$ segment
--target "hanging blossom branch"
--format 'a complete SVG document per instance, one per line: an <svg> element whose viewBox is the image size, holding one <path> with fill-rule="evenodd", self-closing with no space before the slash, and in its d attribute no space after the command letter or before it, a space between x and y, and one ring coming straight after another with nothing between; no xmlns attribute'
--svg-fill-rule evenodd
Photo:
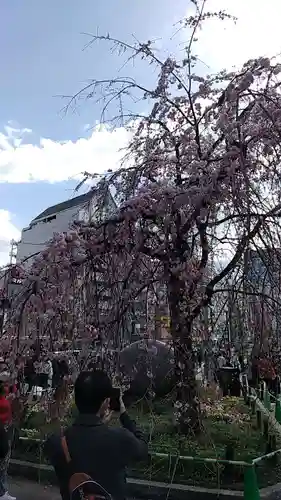
<svg viewBox="0 0 281 500"><path fill-rule="evenodd" d="M34 295L26 309L28 326L36 330L34 323L41 309L40 320L44 326L53 317L52 327L58 336L71 338L81 331L101 330L105 339L109 339L113 323L117 325L116 333L120 334L120 323L142 293L157 287L163 290L169 309L176 364L177 396L180 407L180 427L186 432L200 428L199 408L194 373L193 334L203 309L208 306L219 284L232 279L237 270L241 272L242 260L250 247L277 244L280 231L280 143L281 121L280 80L281 67L274 59L260 58L246 62L239 72L200 76L196 74L196 59L191 49L195 41L194 33L211 14L205 11L205 2L196 3L195 14L184 22L192 31L191 42L186 49L186 56L181 62L171 57L162 61L156 56L151 42L130 46L108 36L94 38L131 51L131 58L139 57L158 67L159 75L155 88L149 89L130 78L121 76L114 80L94 80L71 99L69 105L73 105L80 96L104 101L102 116L106 117L114 100L120 105L120 123L126 123L124 112L131 98L144 99L150 108L148 115L140 118L138 113L130 113L132 139L120 170L95 177L95 193L114 192L117 207L115 213L81 228L71 229L68 234L58 235L34 262L29 275L38 277L43 306Z"/></svg>

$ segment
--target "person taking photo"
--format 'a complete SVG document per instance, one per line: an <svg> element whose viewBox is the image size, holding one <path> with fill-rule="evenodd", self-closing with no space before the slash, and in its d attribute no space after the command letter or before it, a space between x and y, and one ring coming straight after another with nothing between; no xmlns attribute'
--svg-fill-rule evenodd
<svg viewBox="0 0 281 500"><path fill-rule="evenodd" d="M124 500L126 496L126 467L139 460L145 459L148 453L148 445L143 433L137 428L135 422L129 417L121 396L119 403L119 418L121 426L117 427L107 425L112 415L110 408L114 391L111 381L106 373L100 370L80 372L75 384L74 393L78 415L73 424L64 431L62 435L53 435L48 438L45 444L45 452L54 468L59 483L61 495L63 500L83 498L92 498L96 495L117 500ZM87 491L82 490L85 485Z"/></svg>

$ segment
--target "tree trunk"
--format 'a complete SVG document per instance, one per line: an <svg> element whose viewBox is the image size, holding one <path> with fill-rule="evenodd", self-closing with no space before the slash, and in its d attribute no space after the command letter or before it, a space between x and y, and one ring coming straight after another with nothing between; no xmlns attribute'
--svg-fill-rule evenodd
<svg viewBox="0 0 281 500"><path fill-rule="evenodd" d="M193 434L200 431L200 411L195 374L195 360L192 348L192 321L190 313L190 303L186 296L185 283L176 277L172 276L169 281L168 294L169 292L169 302L171 321L171 332L175 353L175 371L177 387L177 400L175 405L177 410L177 419L181 432L185 434Z"/></svg>

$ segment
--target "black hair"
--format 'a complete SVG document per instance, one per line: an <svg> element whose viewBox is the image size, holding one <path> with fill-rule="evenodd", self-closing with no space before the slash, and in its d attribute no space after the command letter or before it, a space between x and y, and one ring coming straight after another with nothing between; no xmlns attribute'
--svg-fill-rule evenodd
<svg viewBox="0 0 281 500"><path fill-rule="evenodd" d="M5 386L3 381L0 381L0 396L5 396L6 392L5 390Z"/></svg>
<svg viewBox="0 0 281 500"><path fill-rule="evenodd" d="M112 386L111 381L107 374L100 370L95 370L91 371L85 371L80 373L75 383L74 391L75 397L75 403L79 412L83 414L90 414L97 413L105 400L111 396L112 392Z"/></svg>

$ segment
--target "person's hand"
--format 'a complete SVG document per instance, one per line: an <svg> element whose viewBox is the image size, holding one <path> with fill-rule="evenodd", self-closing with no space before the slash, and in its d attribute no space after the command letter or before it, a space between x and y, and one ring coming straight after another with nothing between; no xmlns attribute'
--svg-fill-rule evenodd
<svg viewBox="0 0 281 500"><path fill-rule="evenodd" d="M120 409L119 414L121 415L126 412L126 408L123 401L122 394L120 396L119 402L120 400Z"/></svg>
<svg viewBox="0 0 281 500"><path fill-rule="evenodd" d="M103 423L109 423L112 417L114 412L108 409L104 415L102 419Z"/></svg>

